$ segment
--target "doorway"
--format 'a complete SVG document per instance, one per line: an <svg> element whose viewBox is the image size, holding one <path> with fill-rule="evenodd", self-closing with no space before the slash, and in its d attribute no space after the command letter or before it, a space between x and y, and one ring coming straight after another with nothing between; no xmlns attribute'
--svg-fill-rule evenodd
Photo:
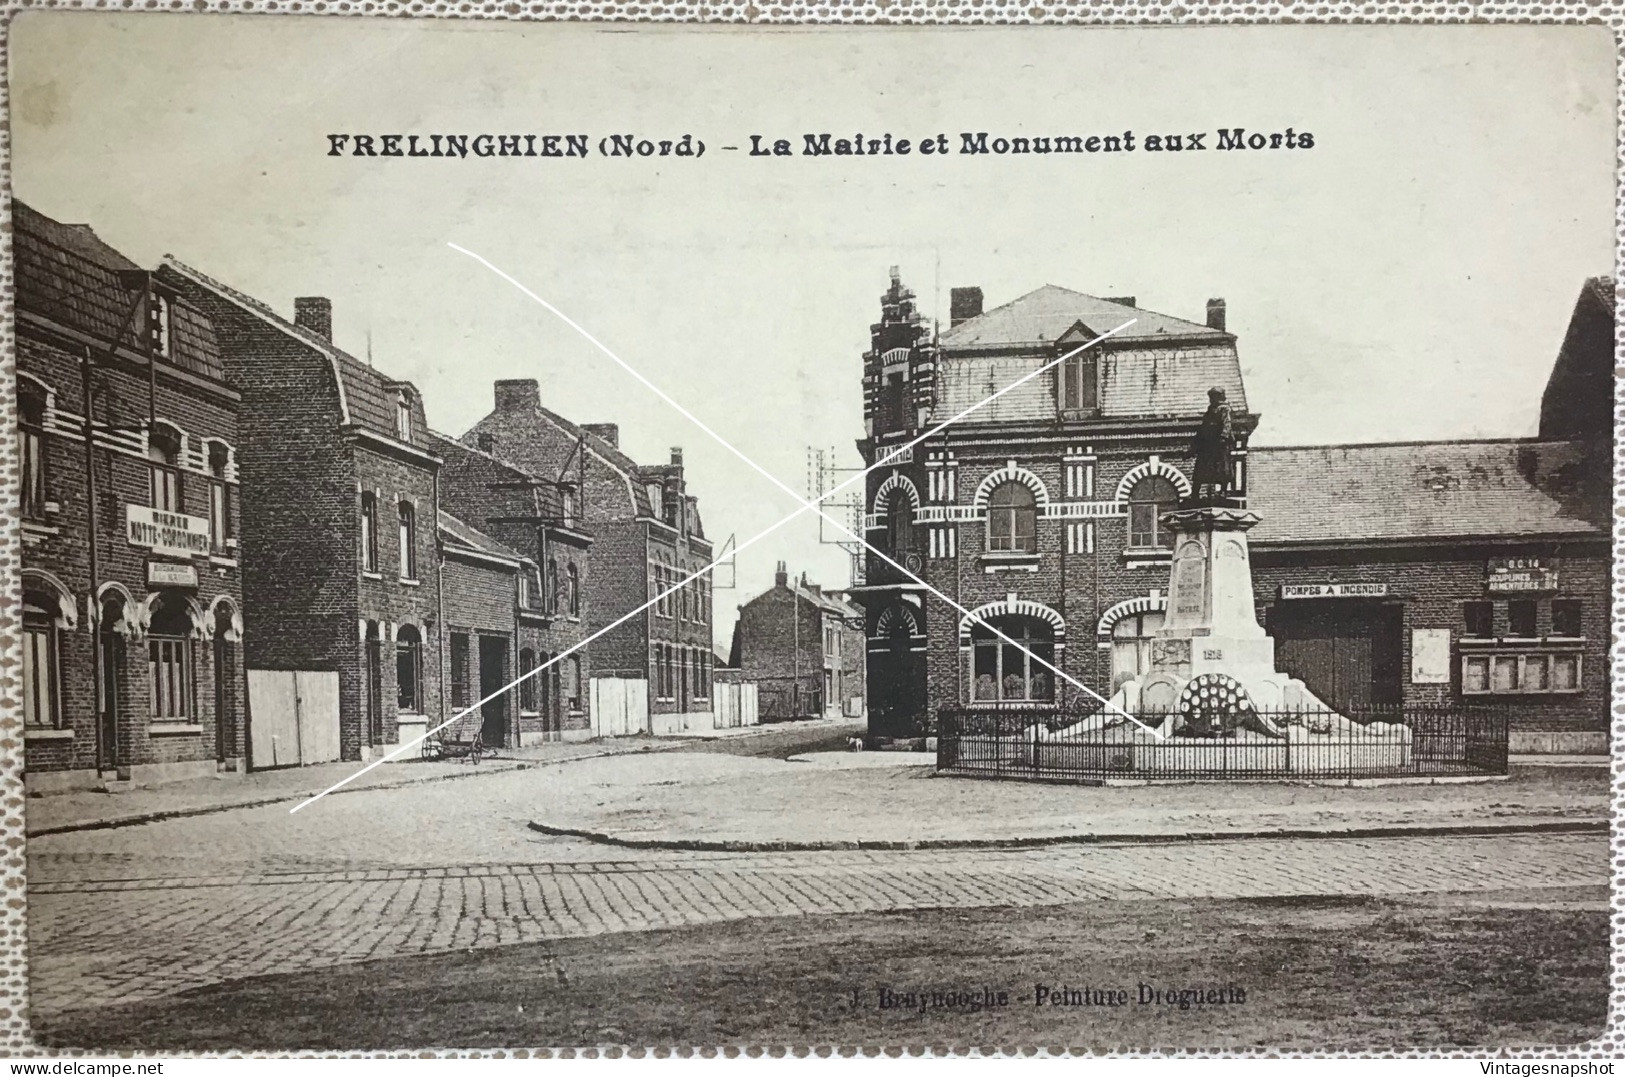
<svg viewBox="0 0 1625 1077"><path fill-rule="evenodd" d="M480 635L479 640L479 697L487 701L482 705L481 740L486 747L506 747L510 692L500 691L509 683L508 664L509 639L503 637Z"/></svg>
<svg viewBox="0 0 1625 1077"><path fill-rule="evenodd" d="M104 772L116 771L118 764L117 738L118 734L118 715L123 692L124 640L112 627L113 619L121 614L117 612L110 613L104 610L102 625L98 634L97 658L100 668L100 697L97 702L98 758L99 769Z"/></svg>
<svg viewBox="0 0 1625 1077"><path fill-rule="evenodd" d="M1402 669L1403 608L1399 605L1334 599L1282 601L1272 609L1269 618L1270 634L1276 638L1279 669L1301 680L1321 701L1342 712L1377 706L1394 706L1403 700Z"/></svg>

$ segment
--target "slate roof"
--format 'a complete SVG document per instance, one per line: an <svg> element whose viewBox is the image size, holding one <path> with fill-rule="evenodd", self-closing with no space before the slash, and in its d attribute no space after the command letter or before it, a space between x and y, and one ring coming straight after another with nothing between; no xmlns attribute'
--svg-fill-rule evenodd
<svg viewBox="0 0 1625 1077"><path fill-rule="evenodd" d="M448 543L454 547L459 546L481 553L523 563L532 563L530 559L506 546L444 510L438 512L438 528L442 542Z"/></svg>
<svg viewBox="0 0 1625 1077"><path fill-rule="evenodd" d="M1609 532L1606 474L1602 474L1600 505L1594 464L1584 443L1498 440L1250 449L1248 456L1248 507L1262 518L1250 535L1254 545L1521 536L1536 537L1606 536Z"/></svg>
<svg viewBox="0 0 1625 1077"><path fill-rule="evenodd" d="M283 317L267 304L167 255L164 268L219 293L253 310L255 314L289 335L331 357L343 390L347 421L392 439L396 438L395 395L400 388L410 389L413 396L413 444L420 449L429 449L422 395L411 383L392 378L339 348L330 340Z"/></svg>
<svg viewBox="0 0 1625 1077"><path fill-rule="evenodd" d="M16 300L20 310L34 312L105 343L115 342L139 353L145 353L145 314L129 317L138 293L119 281L119 271L139 271L141 267L99 238L88 225L61 223L14 199L13 206L14 255L16 270ZM206 315L181 302L170 303L170 355L159 360L221 382L227 378L213 326Z"/></svg>
<svg viewBox="0 0 1625 1077"><path fill-rule="evenodd" d="M1133 317L1135 323L1113 336L1114 340L1148 340L1198 337L1224 341L1229 335L1201 324L1134 307L1053 285L1046 285L943 332L938 340L944 349L977 348L1053 342L1079 322L1092 331L1091 336L1107 332Z"/></svg>

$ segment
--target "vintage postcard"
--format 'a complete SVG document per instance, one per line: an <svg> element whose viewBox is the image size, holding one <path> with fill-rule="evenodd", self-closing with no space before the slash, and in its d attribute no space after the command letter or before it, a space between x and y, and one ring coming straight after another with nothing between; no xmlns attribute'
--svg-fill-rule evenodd
<svg viewBox="0 0 1625 1077"><path fill-rule="evenodd" d="M1609 1029L1616 44L1607 26L803 27L638 25L27 11L10 23L8 78L16 533L10 726L26 800L28 1051L383 1051L409 1048L1054 1047L1083 1051L1594 1052Z"/></svg>

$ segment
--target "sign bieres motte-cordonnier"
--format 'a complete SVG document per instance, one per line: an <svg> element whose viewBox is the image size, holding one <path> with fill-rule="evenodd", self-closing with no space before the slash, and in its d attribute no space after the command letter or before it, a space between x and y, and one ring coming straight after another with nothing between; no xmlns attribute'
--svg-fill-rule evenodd
<svg viewBox="0 0 1625 1077"><path fill-rule="evenodd" d="M155 552L187 556L208 555L210 548L209 525L207 519L157 509L147 506L131 504L127 506L127 540L131 545L149 548Z"/></svg>

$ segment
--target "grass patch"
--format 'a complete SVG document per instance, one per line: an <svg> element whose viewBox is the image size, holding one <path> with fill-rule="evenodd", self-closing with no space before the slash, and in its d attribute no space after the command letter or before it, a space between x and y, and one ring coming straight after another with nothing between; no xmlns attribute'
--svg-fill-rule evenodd
<svg viewBox="0 0 1625 1077"><path fill-rule="evenodd" d="M1264 1047L1325 1050L1578 1043L1602 1033L1606 1021L1609 932L1606 887L1404 898L1120 901L1028 908L988 908L775 918L369 962L322 971L233 981L143 1003L59 1014L35 1026L40 1042L61 1047L177 1049L381 1049L411 1047L788 1044L1021 1045L1116 1049ZM880 1006L882 988L896 999L920 990L1006 993L1008 1005ZM1245 993L1245 1001L1195 1005L1139 1004L1140 986ZM1128 1004L1038 1005L1037 986L1127 992Z"/></svg>

